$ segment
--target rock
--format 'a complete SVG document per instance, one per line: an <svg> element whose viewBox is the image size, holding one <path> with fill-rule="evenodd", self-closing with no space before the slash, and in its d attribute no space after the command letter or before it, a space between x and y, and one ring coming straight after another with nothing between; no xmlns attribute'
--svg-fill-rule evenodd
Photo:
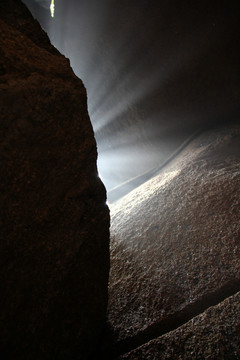
<svg viewBox="0 0 240 360"><path fill-rule="evenodd" d="M177 328L209 307L217 304L240 290L240 227L239 223L240 209L240 160L240 125L237 123L217 129L212 129L203 133L196 139L162 172L111 206L111 262L108 317L114 340L113 351L116 355L125 353L167 332Z"/></svg>
<svg viewBox="0 0 240 360"><path fill-rule="evenodd" d="M86 91L81 81L73 74L68 61L51 45L46 35L20 0L2 0L0 6L0 27L1 31L0 48L0 107L1 111L0 138L1 161L0 166L0 232L1 236L0 247L0 351L4 359L90 359L99 345L106 318L108 274L109 270L109 212L105 202L106 196L105 188L98 176L96 167L97 151L92 127L88 116Z"/></svg>
<svg viewBox="0 0 240 360"><path fill-rule="evenodd" d="M239 339L240 329L240 292L230 297L218 305L211 307L202 314L194 318L181 327L157 339L153 340L133 351L121 357L122 360L134 360L138 359L149 360L159 359L163 360L168 359L182 359L187 360L214 359L235 360L240 359L240 343Z"/></svg>

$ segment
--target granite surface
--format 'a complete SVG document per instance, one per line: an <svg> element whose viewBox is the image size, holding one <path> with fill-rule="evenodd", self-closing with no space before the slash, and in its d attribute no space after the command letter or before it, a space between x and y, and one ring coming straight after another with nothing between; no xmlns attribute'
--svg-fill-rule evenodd
<svg viewBox="0 0 240 360"><path fill-rule="evenodd" d="M122 199L111 205L111 266L109 292L108 320L112 334L114 354L124 353L141 345L148 341L180 326L209 307L217 304L240 290L240 229L239 225L240 205L240 156L240 131L239 122L228 126L212 129L204 132L191 142L177 158L162 171L153 178L130 193Z"/></svg>

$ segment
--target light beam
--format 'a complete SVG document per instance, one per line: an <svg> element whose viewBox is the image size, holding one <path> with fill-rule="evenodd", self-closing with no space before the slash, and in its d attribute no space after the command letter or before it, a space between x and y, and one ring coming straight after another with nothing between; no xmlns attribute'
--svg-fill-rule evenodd
<svg viewBox="0 0 240 360"><path fill-rule="evenodd" d="M51 1L50 10L51 16L53 19L54 15L55 7L54 0Z"/></svg>
<svg viewBox="0 0 240 360"><path fill-rule="evenodd" d="M78 77L82 79L88 93L88 109L98 147L98 168L108 192L115 188L125 184L155 168L161 166L200 125L215 121L220 114L227 113L226 106L230 109L239 106L239 84L236 80L236 68L239 61L234 45L237 39L238 19L231 12L231 27L225 15L225 9L221 6L205 6L203 1L197 6L190 4L186 9L177 0L170 4L153 0L149 3L144 0L101 0L71 0L58 2L58 14L53 22L45 14L50 8L51 16L54 17L54 0L23 0L33 9L38 9L52 43L61 53L70 58L71 66ZM44 11L38 6L34 7L34 3L40 4Z"/></svg>

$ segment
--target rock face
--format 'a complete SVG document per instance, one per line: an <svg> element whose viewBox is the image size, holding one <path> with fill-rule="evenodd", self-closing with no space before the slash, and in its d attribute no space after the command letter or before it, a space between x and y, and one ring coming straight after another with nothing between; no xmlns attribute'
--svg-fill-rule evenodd
<svg viewBox="0 0 240 360"><path fill-rule="evenodd" d="M209 308L202 314L194 318L181 327L157 339L151 341L147 344L121 357L121 359L135 360L138 359L148 360L167 359L183 359L187 360L198 359L214 359L235 360L240 359L240 344L239 340L240 328L240 292L230 297L218 305Z"/></svg>
<svg viewBox="0 0 240 360"><path fill-rule="evenodd" d="M1 31L0 48L0 151L1 155L0 172L0 294L0 352L5 359L85 359L92 358L101 337L106 315L109 262L109 212L105 202L106 195L104 187L97 174L96 161L97 153L93 130L88 116L86 91L81 81L73 74L68 61L51 45L46 35L20 0L0 0L0 27Z"/></svg>
<svg viewBox="0 0 240 360"><path fill-rule="evenodd" d="M116 356L137 348L155 338L159 339L124 357L124 359L201 359L226 359L209 350L214 346L214 340L221 332L221 323L225 322L220 312L229 317L224 326L223 331L220 355L227 354L232 346L231 359L240 359L240 345L239 295L221 305L217 305L240 290L240 227L239 223L240 209L240 156L240 126L236 123L230 126L204 132L187 147L177 159L162 172L111 206L111 264L109 296L109 323L112 328L114 341L113 352ZM193 328L193 323L184 324L211 306L217 306L196 320L196 333ZM199 355L205 346L211 357ZM176 328L180 329L167 335L163 335ZM203 326L206 326L206 334L202 333ZM173 356L176 345L179 351ZM238 351L238 357L234 357L234 351ZM210 316L216 317L209 323ZM234 317L234 307L236 307L236 317ZM188 345L183 345L188 340Z"/></svg>

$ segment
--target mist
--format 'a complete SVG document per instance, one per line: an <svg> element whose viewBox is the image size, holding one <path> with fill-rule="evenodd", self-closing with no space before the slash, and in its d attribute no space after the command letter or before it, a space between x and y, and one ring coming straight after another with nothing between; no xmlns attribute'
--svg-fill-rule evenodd
<svg viewBox="0 0 240 360"><path fill-rule="evenodd" d="M70 60L72 68L77 76L82 79L87 90L89 114L94 130L98 148L98 170L109 194L127 182L134 184L133 180L162 166L188 138L200 130L230 120L239 113L240 80L238 74L239 58L237 46L239 29L237 5L230 1L226 5L217 1L206 1L196 2L190 1L100 0L55 0L55 17L51 18L49 9L50 1L42 0L23 0L48 34L53 45ZM131 190L133 185L122 194Z"/></svg>

